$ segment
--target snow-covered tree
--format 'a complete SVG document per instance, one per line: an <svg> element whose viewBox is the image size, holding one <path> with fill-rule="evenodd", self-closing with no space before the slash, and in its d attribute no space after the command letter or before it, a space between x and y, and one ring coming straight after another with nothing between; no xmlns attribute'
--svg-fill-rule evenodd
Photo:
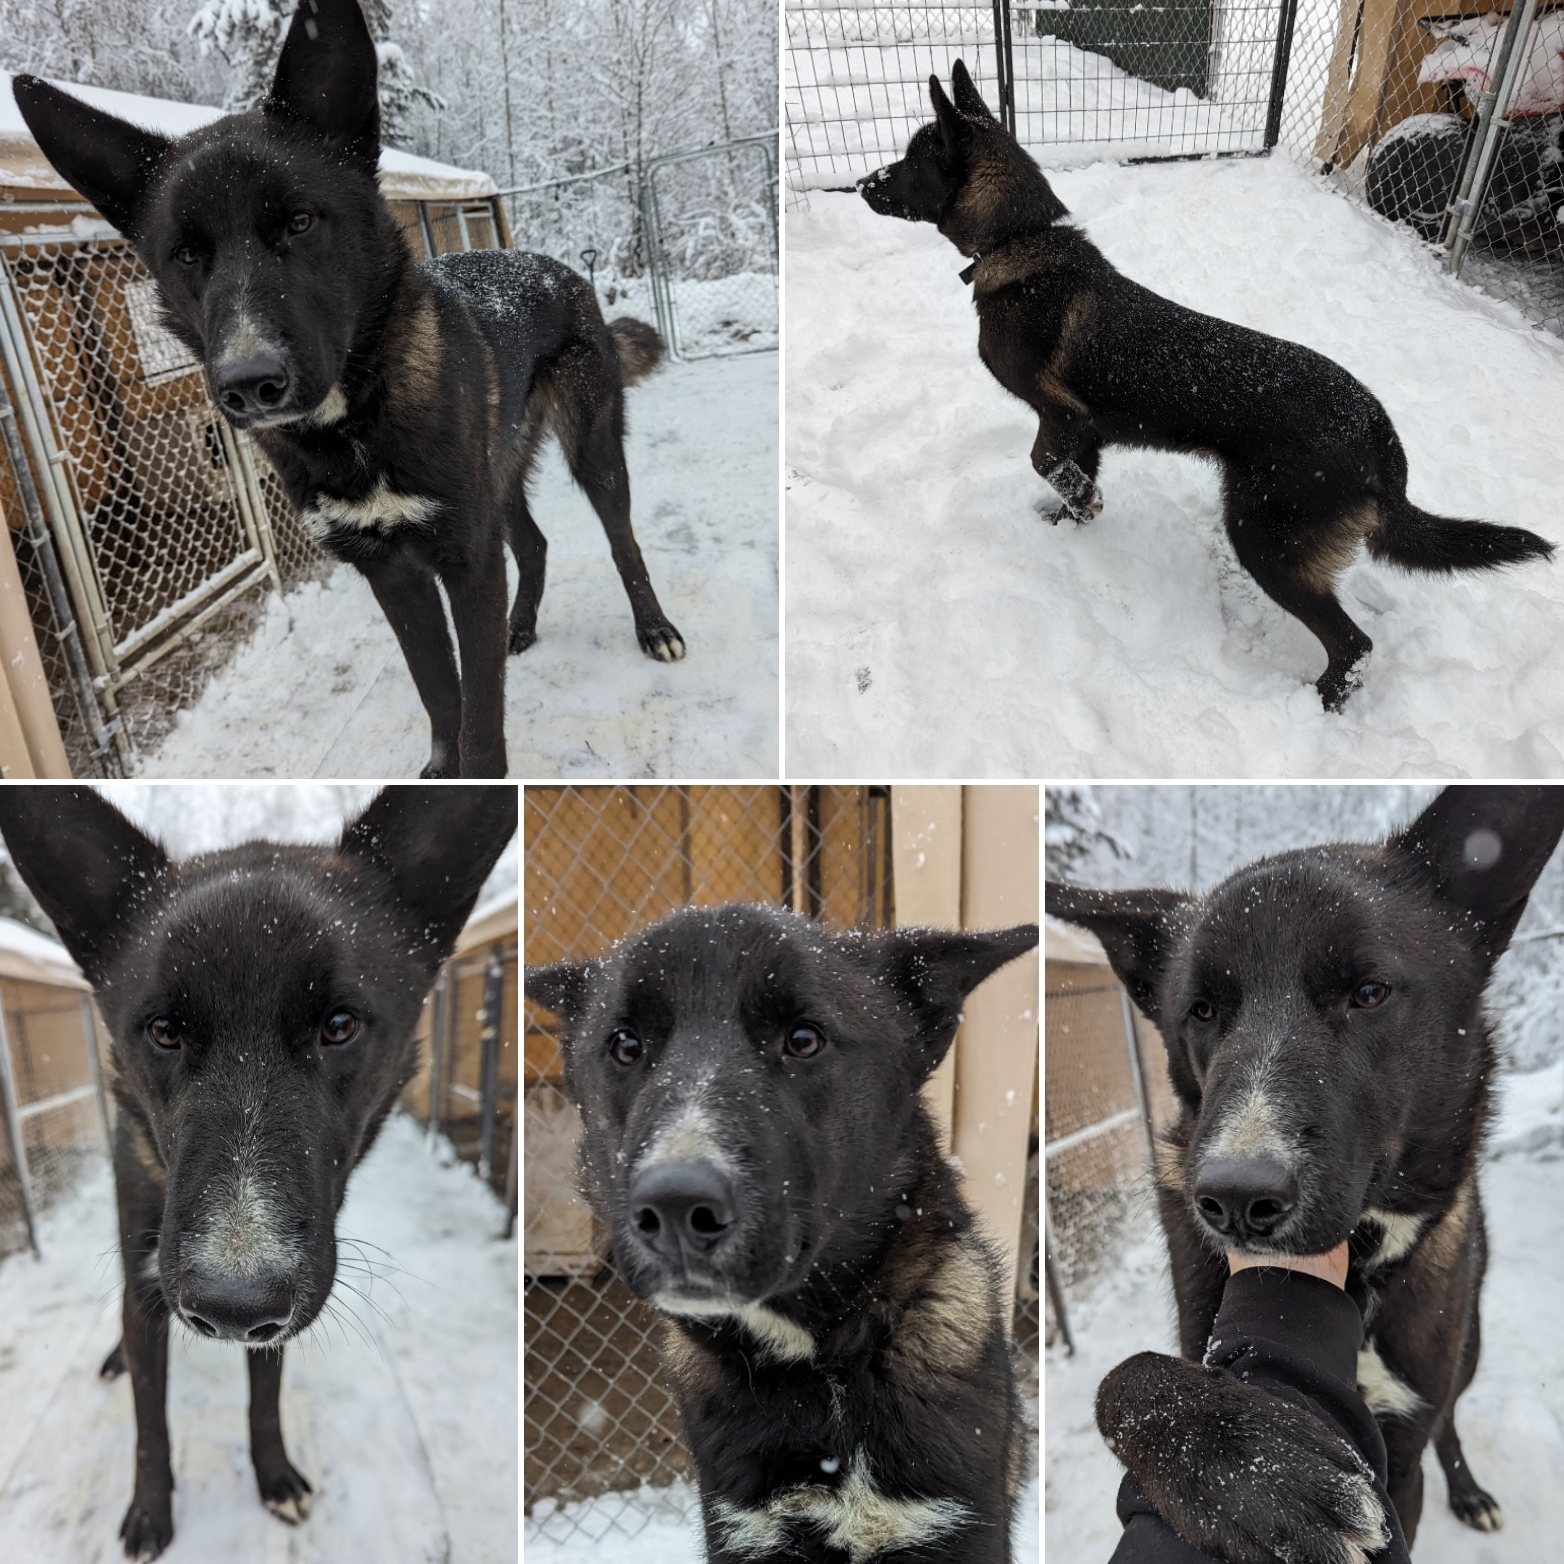
<svg viewBox="0 0 1564 1564"><path fill-rule="evenodd" d="M1044 833L1046 871L1049 878L1069 883L1075 881L1087 862L1103 851L1120 860L1133 857L1133 849L1108 828L1092 788L1088 786L1049 787L1046 791Z"/></svg>

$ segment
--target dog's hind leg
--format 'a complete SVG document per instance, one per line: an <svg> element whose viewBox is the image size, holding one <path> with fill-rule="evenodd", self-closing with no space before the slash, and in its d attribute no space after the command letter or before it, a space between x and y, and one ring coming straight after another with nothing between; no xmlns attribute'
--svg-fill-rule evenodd
<svg viewBox="0 0 1564 1564"><path fill-rule="evenodd" d="M1435 1449L1446 1479L1450 1508L1459 1520L1472 1528L1483 1531L1498 1531L1502 1525L1502 1512L1497 1500L1479 1486L1466 1463L1452 1414L1446 1421L1435 1442Z"/></svg>
<svg viewBox="0 0 1564 1564"><path fill-rule="evenodd" d="M572 475L592 503L607 536L612 555L631 604L639 646L648 656L669 663L685 656L684 639L662 611L631 528L629 479L623 451L623 391L595 347L578 346L567 349L551 367L558 400L554 422Z"/></svg>
<svg viewBox="0 0 1564 1564"><path fill-rule="evenodd" d="M461 723L461 685L446 623L445 612L435 577L409 556L401 555L389 560L358 563L396 636L431 725L430 760L420 775L429 778L457 775Z"/></svg>
<svg viewBox="0 0 1564 1564"><path fill-rule="evenodd" d="M310 1484L292 1465L287 1456L281 1430L279 1405L283 1349L271 1350L247 1350L250 1389L249 1416L251 1456L260 1496L268 1511L289 1524L296 1524L309 1516L312 1490Z"/></svg>
<svg viewBox="0 0 1564 1564"><path fill-rule="evenodd" d="M1321 641L1329 664L1315 684L1327 712L1339 711L1361 683L1361 665L1372 648L1372 641L1345 612L1335 594L1335 579L1356 550L1364 529L1355 513L1322 517L1299 506L1290 506L1270 490L1287 481L1283 478L1254 479L1228 472L1226 485L1226 529L1240 562L1272 600L1303 623Z"/></svg>
<svg viewBox="0 0 1564 1564"><path fill-rule="evenodd" d="M507 538L518 568L518 584L509 619L509 652L516 655L536 642L536 622L544 586L547 544L530 513L524 482L519 481L509 503L507 518Z"/></svg>

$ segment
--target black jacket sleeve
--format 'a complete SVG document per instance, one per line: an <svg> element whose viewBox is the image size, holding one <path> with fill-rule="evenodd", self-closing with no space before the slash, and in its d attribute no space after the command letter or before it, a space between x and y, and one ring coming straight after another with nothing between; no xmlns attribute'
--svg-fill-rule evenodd
<svg viewBox="0 0 1564 1564"><path fill-rule="evenodd" d="M1318 1277L1277 1266L1242 1270L1228 1279L1204 1361L1318 1416L1358 1451L1371 1469L1391 1527L1392 1543L1375 1558L1385 1564L1410 1564L1408 1550L1385 1487L1387 1455L1381 1430L1356 1389L1356 1358L1363 1339L1363 1318L1351 1296ZM1161 1520L1130 1475L1125 1476L1116 1505L1125 1529L1111 1564L1210 1564L1209 1557L1186 1544Z"/></svg>

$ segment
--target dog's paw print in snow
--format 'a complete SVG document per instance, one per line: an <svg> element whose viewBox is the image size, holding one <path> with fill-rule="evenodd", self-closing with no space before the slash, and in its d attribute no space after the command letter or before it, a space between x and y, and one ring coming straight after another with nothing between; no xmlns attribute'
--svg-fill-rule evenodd
<svg viewBox="0 0 1564 1564"><path fill-rule="evenodd" d="M854 676L857 690L860 694L867 693L872 684L872 677L871 670L865 666L857 669Z"/></svg>

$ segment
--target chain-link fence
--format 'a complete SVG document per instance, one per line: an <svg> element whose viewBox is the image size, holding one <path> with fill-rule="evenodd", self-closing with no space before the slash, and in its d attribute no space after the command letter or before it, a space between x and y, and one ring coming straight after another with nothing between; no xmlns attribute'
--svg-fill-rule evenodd
<svg viewBox="0 0 1564 1564"><path fill-rule="evenodd" d="M108 1149L107 1112L99 1078L98 1037L89 994L76 988L0 978L0 1255L38 1246L36 1226L40 1216L77 1186L85 1173L102 1164Z"/></svg>
<svg viewBox="0 0 1564 1564"><path fill-rule="evenodd" d="M1147 1068L1148 1051L1128 996L1106 965L1063 959L1050 950L1045 964L1045 1025L1047 1224L1048 1338L1072 1344L1068 1300L1083 1293L1119 1256L1128 1237L1141 1229L1150 1211L1150 1157L1155 1124L1165 1122L1169 1104L1158 1101L1159 1059Z"/></svg>
<svg viewBox="0 0 1564 1564"><path fill-rule="evenodd" d="M1189 0L1148 6L1136 0L1001 0L989 8L915 4L855 6L818 0L786 0L789 207L805 205L809 188L839 188L901 154L913 129L928 119L927 79L964 57L994 111L1049 168L1109 158L1132 160L1287 151L1384 215L1441 247L1450 270L1510 299L1541 324L1564 329L1564 7L1527 0L1504 12L1481 0L1453 9L1421 0Z"/></svg>
<svg viewBox="0 0 1564 1564"><path fill-rule="evenodd" d="M773 133L563 178L501 193L514 244L552 256L591 278L606 316L630 312L655 321L674 357L686 360L773 350L778 342L777 140Z"/></svg>
<svg viewBox="0 0 1564 1564"><path fill-rule="evenodd" d="M423 1122L431 1135L442 1134L450 1140L458 1156L472 1164L514 1215L517 1209L518 1177L517 1139L519 942L514 931L499 938L482 940L453 956L443 969L425 1012L423 1064L402 1094L402 1107Z"/></svg>
<svg viewBox="0 0 1564 1564"><path fill-rule="evenodd" d="M329 564L303 532L277 478L253 443L219 416L207 396L200 365L161 324L154 281L128 245L82 207L68 232L0 233L0 492L67 755L76 776L130 774L253 631L272 590L287 590ZM497 204L396 202L392 205L417 256L497 246L502 236Z"/></svg>

